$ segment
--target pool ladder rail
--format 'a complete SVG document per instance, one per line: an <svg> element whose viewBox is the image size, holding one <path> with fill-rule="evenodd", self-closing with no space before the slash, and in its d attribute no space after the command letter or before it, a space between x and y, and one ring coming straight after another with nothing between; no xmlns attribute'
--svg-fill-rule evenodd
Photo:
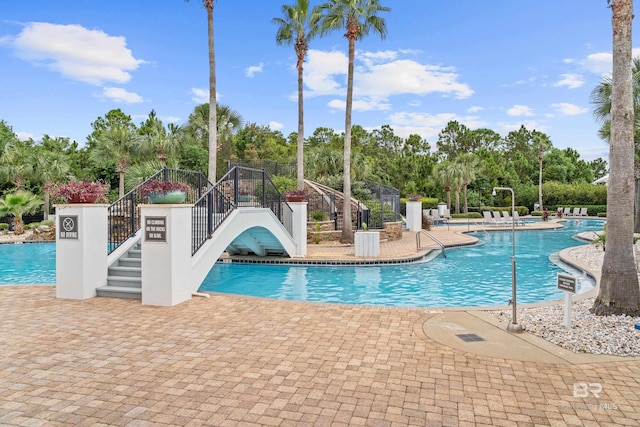
<svg viewBox="0 0 640 427"><path fill-rule="evenodd" d="M442 251L443 256L446 258L446 252L444 244L436 237L431 233L430 233L424 229L420 230L416 233L416 243L418 251L421 247L421 234L423 234L428 237L439 246Z"/></svg>

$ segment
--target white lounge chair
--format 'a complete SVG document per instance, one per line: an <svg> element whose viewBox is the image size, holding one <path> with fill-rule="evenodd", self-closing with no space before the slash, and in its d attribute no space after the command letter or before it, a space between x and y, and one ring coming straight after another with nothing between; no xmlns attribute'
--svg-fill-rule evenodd
<svg viewBox="0 0 640 427"><path fill-rule="evenodd" d="M579 215L582 216L588 216L588 213L587 212L588 208L581 208L580 211Z"/></svg>
<svg viewBox="0 0 640 427"><path fill-rule="evenodd" d="M564 207L564 211L563 215L566 217L571 216L571 208L566 207L565 209Z"/></svg>
<svg viewBox="0 0 640 427"><path fill-rule="evenodd" d="M491 211L483 211L483 215L484 219L483 223L486 224L495 225L496 223L496 222L492 215Z"/></svg>
<svg viewBox="0 0 640 427"><path fill-rule="evenodd" d="M580 214L580 208L576 207L574 207L572 214L572 216L579 216Z"/></svg>
<svg viewBox="0 0 640 427"><path fill-rule="evenodd" d="M494 220L496 224L503 224L504 226L505 222L504 219L499 211L491 211L493 212Z"/></svg>
<svg viewBox="0 0 640 427"><path fill-rule="evenodd" d="M516 211L513 211L513 219L516 223L516 225L520 225L524 226L525 224L525 220L518 215L520 214Z"/></svg>

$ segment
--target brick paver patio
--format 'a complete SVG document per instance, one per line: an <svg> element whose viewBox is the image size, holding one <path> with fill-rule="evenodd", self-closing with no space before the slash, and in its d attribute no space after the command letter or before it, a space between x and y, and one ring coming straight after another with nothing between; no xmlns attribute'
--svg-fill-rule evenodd
<svg viewBox="0 0 640 427"><path fill-rule="evenodd" d="M424 309L383 308L304 303L215 294L208 298L196 298L172 308L142 306L139 301L99 298L82 301L56 299L54 286L0 286L0 425L38 426L45 425L195 426L258 425L277 426L322 425L517 426L547 425L556 426L640 426L640 363L636 360L583 364L527 362L476 355L437 343L426 336L422 326L433 314ZM598 398L591 394L598 386L603 386ZM574 383L579 390L574 398Z"/></svg>

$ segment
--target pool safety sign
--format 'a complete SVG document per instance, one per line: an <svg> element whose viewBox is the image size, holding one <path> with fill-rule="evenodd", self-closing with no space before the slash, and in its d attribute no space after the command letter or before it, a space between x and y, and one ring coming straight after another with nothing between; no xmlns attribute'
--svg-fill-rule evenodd
<svg viewBox="0 0 640 427"><path fill-rule="evenodd" d="M72 216L59 216L59 239L78 239L78 218L77 214Z"/></svg>
<svg viewBox="0 0 640 427"><path fill-rule="evenodd" d="M562 291L569 292L575 294L577 287L577 278L573 276L566 274L558 273L557 278L557 289Z"/></svg>
<svg viewBox="0 0 640 427"><path fill-rule="evenodd" d="M167 225L166 216L160 217L155 216L153 217L145 217L145 240L152 242L166 242L167 229Z"/></svg>

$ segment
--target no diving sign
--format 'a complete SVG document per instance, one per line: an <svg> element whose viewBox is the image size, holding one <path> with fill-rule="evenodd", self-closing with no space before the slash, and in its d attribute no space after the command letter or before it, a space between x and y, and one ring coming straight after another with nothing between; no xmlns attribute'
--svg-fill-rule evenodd
<svg viewBox="0 0 640 427"><path fill-rule="evenodd" d="M59 216L59 239L78 239L78 218L77 214L72 216Z"/></svg>

